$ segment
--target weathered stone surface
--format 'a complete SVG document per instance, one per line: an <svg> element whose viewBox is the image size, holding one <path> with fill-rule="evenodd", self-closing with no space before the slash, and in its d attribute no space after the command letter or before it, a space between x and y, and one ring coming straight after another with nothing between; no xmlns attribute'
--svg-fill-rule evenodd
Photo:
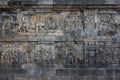
<svg viewBox="0 0 120 80"><path fill-rule="evenodd" d="M108 76L112 76L114 71L113 69L106 69L106 75Z"/></svg>
<svg viewBox="0 0 120 80"><path fill-rule="evenodd" d="M22 69L0 69L0 75L4 75L2 76L7 75L12 75L25 74L26 72L26 71Z"/></svg>
<svg viewBox="0 0 120 80"><path fill-rule="evenodd" d="M117 0L37 0L32 2L32 0L26 1L28 0L9 0L10 4L8 5L6 1L0 0L1 4L7 4L4 6L0 6L0 11L1 9L0 16L0 80L119 80L120 72L120 27L119 29L120 23L120 13L119 8L120 10L119 1Z"/></svg>
<svg viewBox="0 0 120 80"><path fill-rule="evenodd" d="M0 4L3 5L30 5L43 4L80 4L84 5L91 4L120 4L120 1L118 0L0 0Z"/></svg>

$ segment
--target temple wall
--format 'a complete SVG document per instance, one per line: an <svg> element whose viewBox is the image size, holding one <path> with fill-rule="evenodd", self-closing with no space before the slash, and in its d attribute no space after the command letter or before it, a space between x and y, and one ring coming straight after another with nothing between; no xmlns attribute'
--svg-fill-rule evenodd
<svg viewBox="0 0 120 80"><path fill-rule="evenodd" d="M61 8L57 6L51 6L45 9L44 7L40 8L40 6L35 6L28 8L28 6L23 7L19 8L19 6L15 9L10 6L11 9L1 8L0 15L0 80L120 80L120 23L120 11L115 9L111 9L112 7L108 9L103 8L99 7L101 9L94 8L90 9L80 8L75 8L72 6L69 8ZM67 7L66 5L62 7ZM51 1L53 0L48 0ZM107 1L109 0L104 0Z"/></svg>

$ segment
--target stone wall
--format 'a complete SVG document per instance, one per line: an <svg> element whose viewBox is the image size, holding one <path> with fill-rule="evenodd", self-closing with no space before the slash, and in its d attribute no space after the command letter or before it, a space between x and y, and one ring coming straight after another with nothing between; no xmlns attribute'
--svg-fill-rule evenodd
<svg viewBox="0 0 120 80"><path fill-rule="evenodd" d="M59 8L54 8L48 9L51 7L44 9L45 6L40 9L40 6L27 8L20 8L18 7L14 9L10 5L11 10L5 8L1 9L0 16L0 80L120 80L120 26L120 11L115 9L81 9L77 8L72 10L73 5L69 10L64 9L60 9L60 6L54 6ZM68 6L63 6L66 7Z"/></svg>
<svg viewBox="0 0 120 80"><path fill-rule="evenodd" d="M120 4L120 0L0 0L0 5L6 5L10 2L11 2L16 5L20 5L19 2L23 3L21 4L24 5L28 5L41 4L58 4L56 5L63 4Z"/></svg>

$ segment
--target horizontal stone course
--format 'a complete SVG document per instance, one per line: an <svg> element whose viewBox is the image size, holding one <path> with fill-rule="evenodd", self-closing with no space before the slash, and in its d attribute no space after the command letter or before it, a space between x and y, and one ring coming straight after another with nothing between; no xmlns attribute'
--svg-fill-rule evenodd
<svg viewBox="0 0 120 80"><path fill-rule="evenodd" d="M9 5L7 4L12 5L32 5L45 4L58 4L56 5L61 4L120 4L120 1L118 0L9 0L3 1L5 0L0 0L1 5Z"/></svg>
<svg viewBox="0 0 120 80"><path fill-rule="evenodd" d="M95 69L97 68L81 68L83 69L79 68L78 69L74 68L71 68L69 69L57 69L56 72L57 76L74 76L72 75L81 76L112 76L118 74L119 76L119 69L114 69L100 68Z"/></svg>

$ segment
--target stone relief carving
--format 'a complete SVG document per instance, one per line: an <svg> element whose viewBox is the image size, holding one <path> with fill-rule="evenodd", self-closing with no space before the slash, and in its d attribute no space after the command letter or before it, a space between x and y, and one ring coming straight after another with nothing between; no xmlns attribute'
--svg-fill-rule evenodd
<svg viewBox="0 0 120 80"><path fill-rule="evenodd" d="M34 42L26 43L28 42L20 42L22 43L17 42L12 44L8 43L5 43L1 42L0 47L1 63L5 65L7 67L12 67L13 65L14 64L19 63L15 66L20 68L22 64L33 63L35 62L36 64L38 63L40 64L36 66L43 67L53 67L62 65L62 67L66 67L70 65L77 67L89 66L93 67L93 65L99 65L99 62L103 64L99 66L101 67L105 67L108 63L110 67L112 65L110 64L118 63L119 61L119 38L119 19L115 20L119 15L117 12L113 11L106 11L108 12L102 11L87 11L81 11L71 12L65 11L67 12L45 13L39 13L35 14L29 13L24 13L22 12L18 14L12 14L10 15L6 13L2 14L1 15L1 28L3 31L8 30L12 31L19 34L20 35L33 35L31 34L38 35L46 35L50 37L45 37L45 39L47 39L52 36L48 35L53 35L60 39L65 38L65 42L63 39L63 42L58 41L58 43L54 41L54 44L42 44L38 44ZM111 39L106 41L100 41L104 39L102 37L103 35L105 39ZM97 37L99 41L100 42L94 41L94 39L96 40ZM57 35L62 35L63 36L59 36ZM78 42L81 41L83 42ZM43 64L45 65L40 65Z"/></svg>

